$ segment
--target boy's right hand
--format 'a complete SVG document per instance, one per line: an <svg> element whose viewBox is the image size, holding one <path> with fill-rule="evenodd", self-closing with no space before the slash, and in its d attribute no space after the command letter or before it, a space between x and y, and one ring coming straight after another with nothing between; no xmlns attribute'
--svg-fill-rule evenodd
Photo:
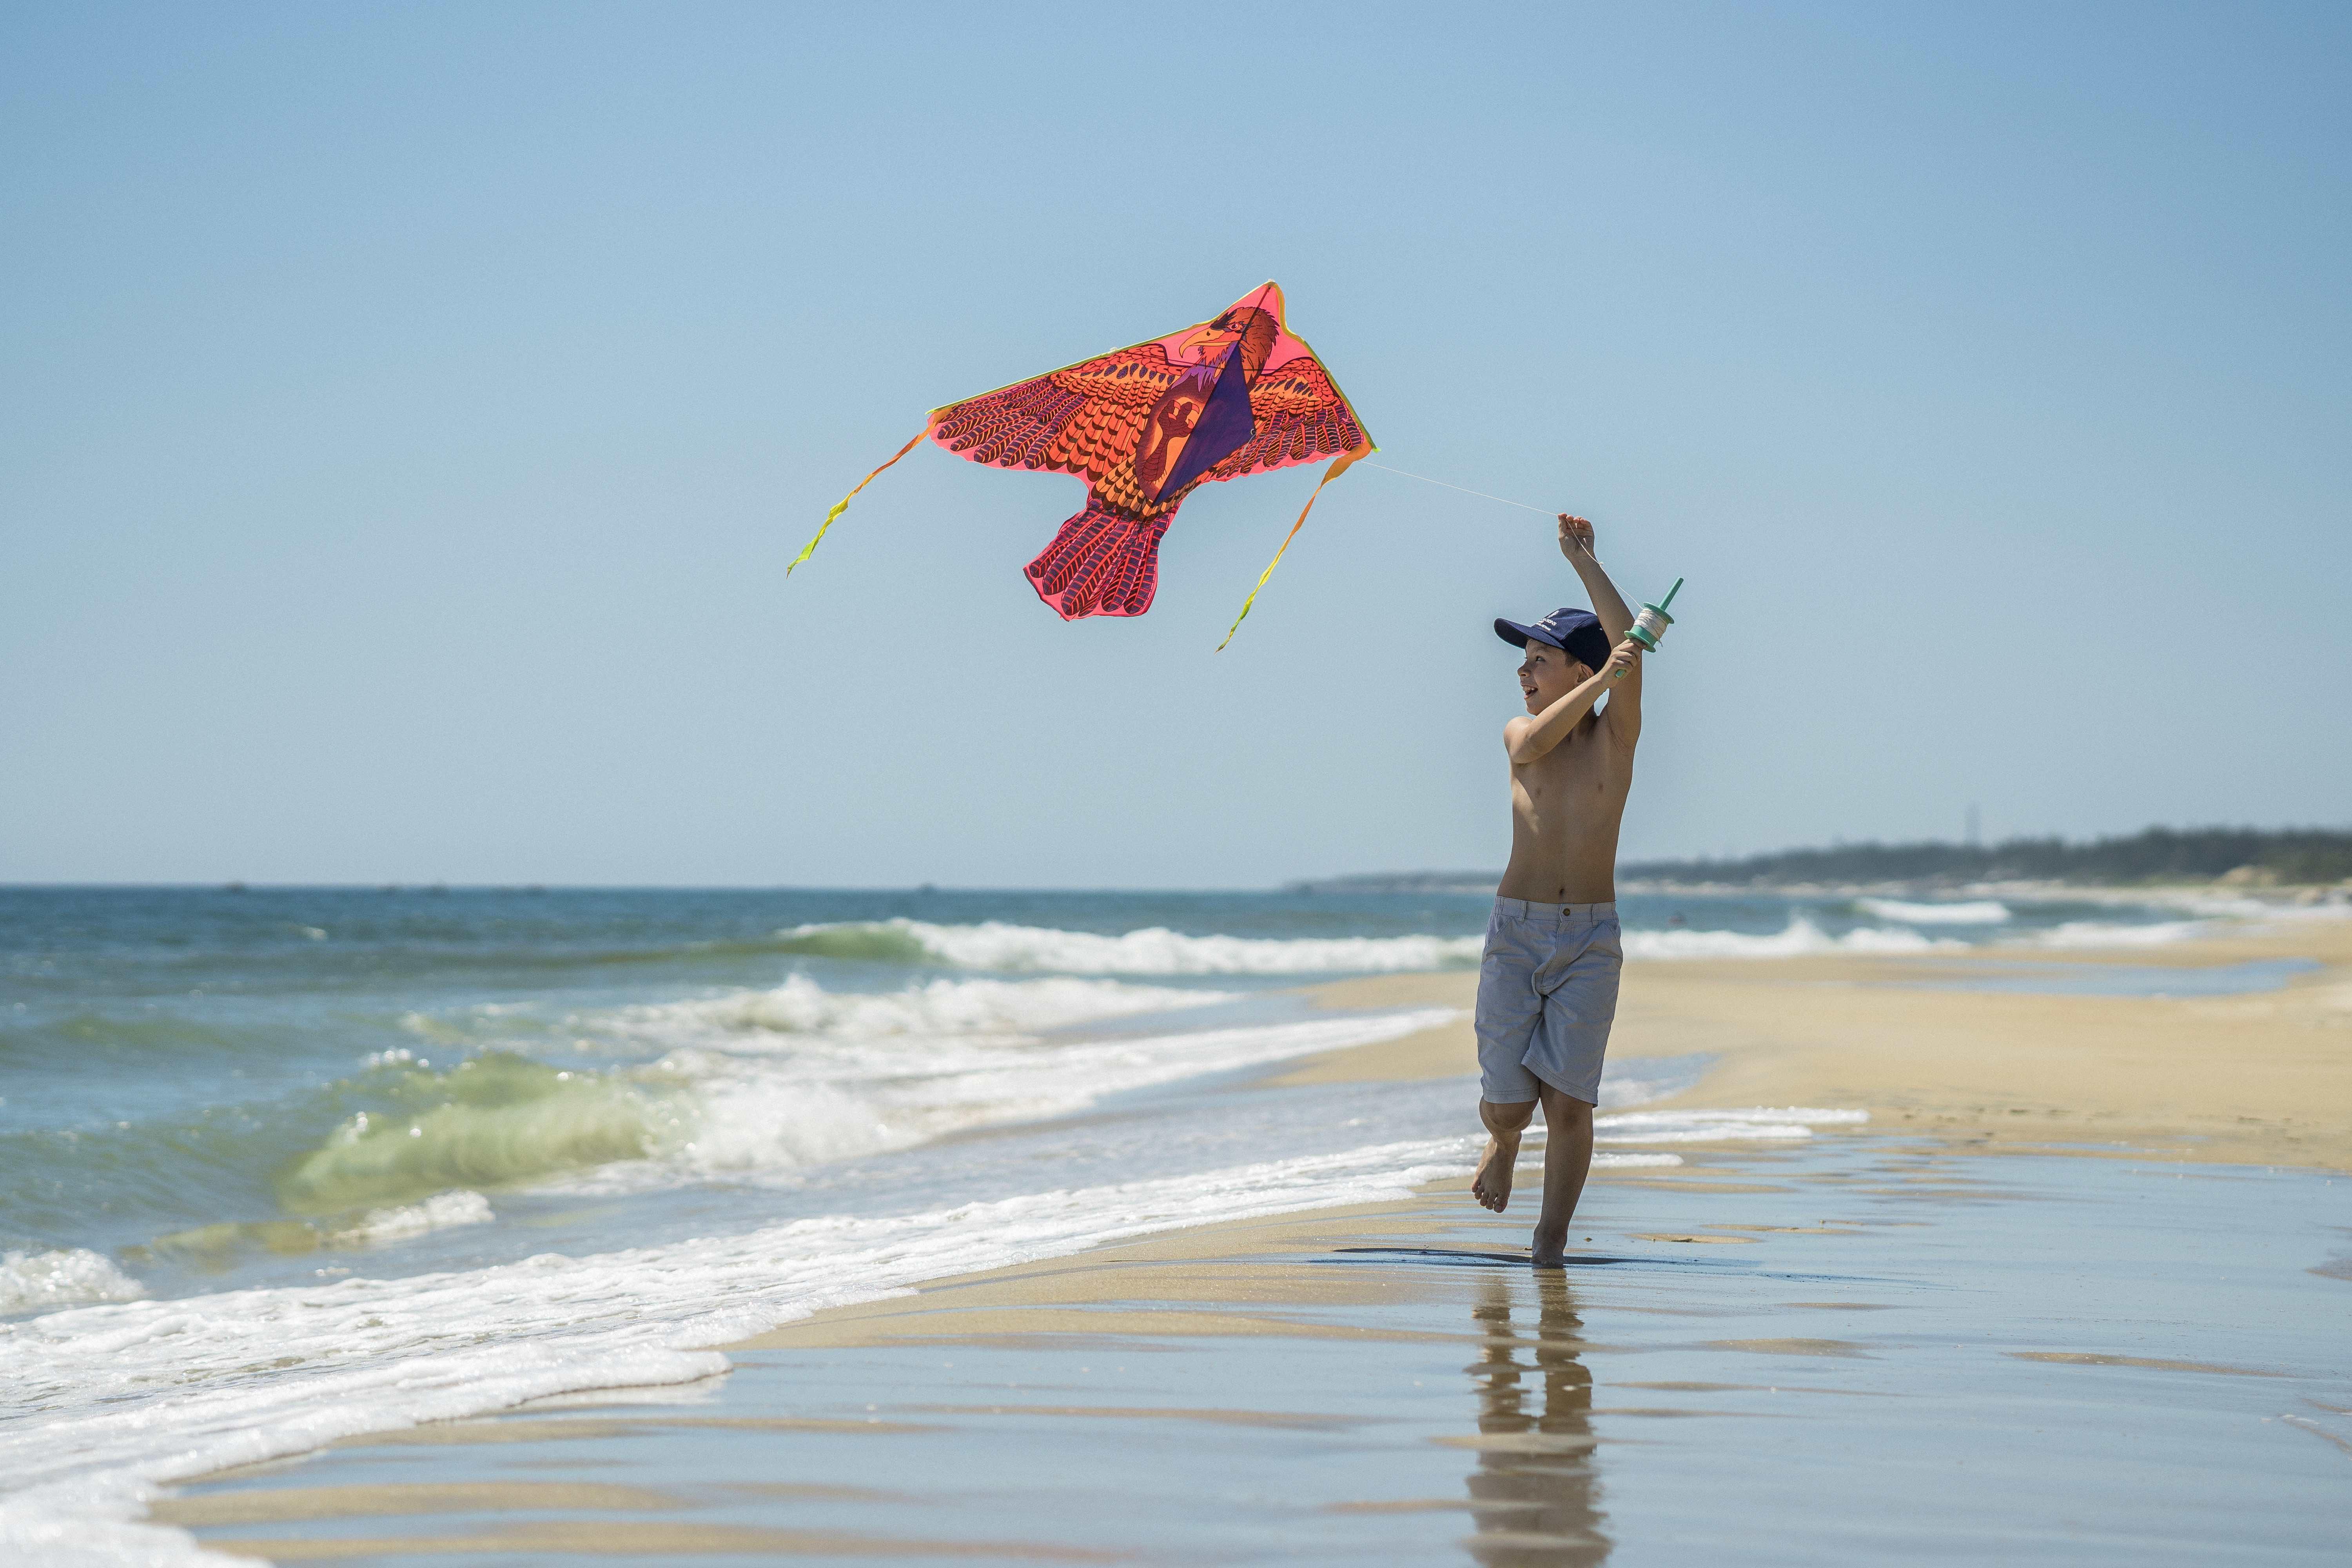
<svg viewBox="0 0 2352 1568"><path fill-rule="evenodd" d="M1612 684L1637 668L1642 652L1641 646L1629 637L1616 645L1601 671L1607 681Z"/></svg>
<svg viewBox="0 0 2352 1568"><path fill-rule="evenodd" d="M1593 555L1595 536L1593 524L1588 520L1563 512L1559 515L1559 543L1563 554L1572 562L1579 552Z"/></svg>

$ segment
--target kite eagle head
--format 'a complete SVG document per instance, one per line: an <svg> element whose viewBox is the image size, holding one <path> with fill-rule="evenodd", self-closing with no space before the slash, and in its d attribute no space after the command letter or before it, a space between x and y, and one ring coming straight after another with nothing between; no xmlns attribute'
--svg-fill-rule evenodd
<svg viewBox="0 0 2352 1568"><path fill-rule="evenodd" d="M1239 339L1244 375L1253 379L1263 367L1279 334L1279 325L1272 312L1252 306L1234 306L1207 324L1188 342L1187 347L1197 344L1213 350Z"/></svg>

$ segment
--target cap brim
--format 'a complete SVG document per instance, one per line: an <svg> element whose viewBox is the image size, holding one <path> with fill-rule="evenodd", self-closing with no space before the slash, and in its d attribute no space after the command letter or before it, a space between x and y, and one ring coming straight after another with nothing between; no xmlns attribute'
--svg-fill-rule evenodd
<svg viewBox="0 0 2352 1568"><path fill-rule="evenodd" d="M1507 643L1523 647L1531 640L1566 651L1562 646L1538 627L1524 625L1497 617L1493 624L1496 636Z"/></svg>

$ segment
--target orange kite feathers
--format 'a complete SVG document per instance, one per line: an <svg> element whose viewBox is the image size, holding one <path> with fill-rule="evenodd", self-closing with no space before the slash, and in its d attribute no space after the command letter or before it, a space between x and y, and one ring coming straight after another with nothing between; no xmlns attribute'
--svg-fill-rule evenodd
<svg viewBox="0 0 2352 1568"><path fill-rule="evenodd" d="M1156 340L1108 354L934 410L933 439L968 460L1005 468L1070 472L1098 480L1133 453L1149 411L1181 373Z"/></svg>

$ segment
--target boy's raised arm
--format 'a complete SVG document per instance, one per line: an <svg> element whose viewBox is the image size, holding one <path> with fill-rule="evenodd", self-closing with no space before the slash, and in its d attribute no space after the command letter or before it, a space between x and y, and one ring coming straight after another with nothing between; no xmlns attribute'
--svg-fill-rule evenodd
<svg viewBox="0 0 2352 1568"><path fill-rule="evenodd" d="M1623 652L1634 617L1594 553L1594 528L1590 521L1564 513L1559 514L1559 540L1561 552L1578 574L1591 597L1592 608L1612 647L1615 676L1601 672L1612 699L1604 718L1622 741L1630 743L1639 732L1642 677L1638 646L1629 660L1614 657Z"/></svg>
<svg viewBox="0 0 2352 1568"><path fill-rule="evenodd" d="M1612 647L1624 640L1635 618L1594 553L1594 527L1590 521L1563 512L1559 515L1559 546L1581 580L1591 600L1591 605Z"/></svg>

